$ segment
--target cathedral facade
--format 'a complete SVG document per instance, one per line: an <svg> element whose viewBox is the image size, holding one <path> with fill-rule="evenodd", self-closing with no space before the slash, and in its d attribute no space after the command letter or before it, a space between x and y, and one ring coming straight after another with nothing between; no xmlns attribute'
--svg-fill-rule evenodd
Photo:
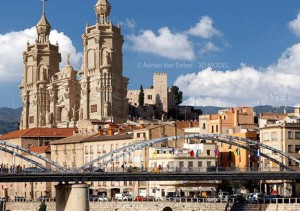
<svg viewBox="0 0 300 211"><path fill-rule="evenodd" d="M114 26L109 19L111 6L107 0L98 0L94 8L97 17L95 25L90 26L86 25L85 32L82 36L82 40L84 51L81 71L74 70L70 63L70 55L67 56L66 66L61 70L59 70L59 64L61 61L61 56L58 44L54 45L50 43L49 38L51 27L46 17L44 6L42 17L36 26L37 32L37 38L34 44L28 44L26 52L23 53L24 69L24 75L20 86L23 108L20 123L20 129L39 127L76 127L78 121L90 119L95 119L120 123L125 121L127 117L127 101L126 97L127 93L128 78L123 77L122 47L124 40L119 26Z"/></svg>

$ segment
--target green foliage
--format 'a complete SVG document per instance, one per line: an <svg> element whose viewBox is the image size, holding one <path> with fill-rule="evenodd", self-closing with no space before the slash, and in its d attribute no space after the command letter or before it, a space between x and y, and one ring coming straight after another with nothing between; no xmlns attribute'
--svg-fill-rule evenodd
<svg viewBox="0 0 300 211"><path fill-rule="evenodd" d="M140 91L138 100L139 102L139 106L144 106L144 92L142 84L140 87Z"/></svg>
<svg viewBox="0 0 300 211"><path fill-rule="evenodd" d="M42 201L39 207L39 210L37 211L46 211L47 207L47 206L44 201Z"/></svg>
<svg viewBox="0 0 300 211"><path fill-rule="evenodd" d="M173 86L171 87L171 91L174 95L175 99L175 105L177 106L181 104L182 103L183 95L182 91L179 90L179 87L175 86Z"/></svg>
<svg viewBox="0 0 300 211"><path fill-rule="evenodd" d="M18 130L18 126L19 122L8 122L0 120L0 134L5 134L12 131Z"/></svg>

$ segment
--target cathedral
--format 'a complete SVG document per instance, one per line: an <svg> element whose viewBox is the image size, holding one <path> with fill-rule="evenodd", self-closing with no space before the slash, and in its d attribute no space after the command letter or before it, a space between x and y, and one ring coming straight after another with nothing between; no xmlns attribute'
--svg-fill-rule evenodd
<svg viewBox="0 0 300 211"><path fill-rule="evenodd" d="M114 122L121 123L125 121L127 117L127 87L129 78L123 77L122 47L124 40L119 26L113 25L109 18L111 7L110 3L106 0L98 0L95 6L96 21L95 25L90 26L86 24L84 34L82 35L83 51L82 65L80 71L74 70L70 62L70 55L67 56L66 66L61 70L59 68L61 57L58 44L51 44L49 38L51 26L46 17L45 10L45 0L44 0L42 17L36 25L37 37L34 44L27 44L27 50L23 53L24 71L24 75L20 86L23 109L20 122L20 129L24 129L38 127L46 127L69 128L76 127L79 121L90 119L96 119L108 122Z"/></svg>

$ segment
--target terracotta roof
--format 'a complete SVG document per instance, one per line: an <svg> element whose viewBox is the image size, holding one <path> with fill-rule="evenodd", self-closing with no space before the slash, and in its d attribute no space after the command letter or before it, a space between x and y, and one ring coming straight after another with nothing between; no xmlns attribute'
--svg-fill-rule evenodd
<svg viewBox="0 0 300 211"><path fill-rule="evenodd" d="M50 152L51 150L50 149L50 145L46 146L42 146L36 147L30 147L29 150L38 154L45 153L46 152Z"/></svg>
<svg viewBox="0 0 300 211"><path fill-rule="evenodd" d="M78 131L77 130L76 128L33 128L29 129L25 129L11 132L0 136L0 140L13 139L13 138L30 137L67 137L72 136L74 131Z"/></svg>
<svg viewBox="0 0 300 211"><path fill-rule="evenodd" d="M111 136L106 135L100 136L98 134L88 135L77 135L69 137L55 141L53 141L49 144L53 145L66 144L78 143L91 142L103 141L122 140L127 139L131 139L133 138L133 134L131 133L129 134L125 133L123 134L119 134Z"/></svg>
<svg viewBox="0 0 300 211"><path fill-rule="evenodd" d="M54 141L53 141L49 144L53 145L66 144L79 143L86 139L87 138L91 136L95 136L97 134L92 134L94 135L76 135L72 136L62 139Z"/></svg>

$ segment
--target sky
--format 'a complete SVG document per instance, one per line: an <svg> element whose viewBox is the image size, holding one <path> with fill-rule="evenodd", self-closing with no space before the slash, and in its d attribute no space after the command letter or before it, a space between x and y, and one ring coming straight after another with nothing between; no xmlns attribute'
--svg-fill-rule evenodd
<svg viewBox="0 0 300 211"><path fill-rule="evenodd" d="M282 106L286 105L295 106L300 105L300 1L288 0L254 0L250 1L230 0L190 0L186 1L172 0L153 0L149 1L133 0L122 1L118 0L108 0L112 6L110 18L115 25L120 24L125 41L123 47L123 74L130 79L128 89L139 89L141 83L145 89L153 85L153 72L166 72L168 76L168 86L176 85L182 90L184 97L183 105L202 106L248 106L265 105ZM20 107L21 103L19 87L24 69L22 54L26 49L27 42L34 43L36 36L35 26L42 14L42 2L38 0L0 0L0 107ZM94 7L96 0L47 0L46 5L46 16L52 27L50 38L52 44L58 43L63 57L61 67L64 67L66 54L71 52L71 63L75 69L79 70L81 66L81 59L83 50L81 36L84 32L86 23L93 25L96 21Z"/></svg>

